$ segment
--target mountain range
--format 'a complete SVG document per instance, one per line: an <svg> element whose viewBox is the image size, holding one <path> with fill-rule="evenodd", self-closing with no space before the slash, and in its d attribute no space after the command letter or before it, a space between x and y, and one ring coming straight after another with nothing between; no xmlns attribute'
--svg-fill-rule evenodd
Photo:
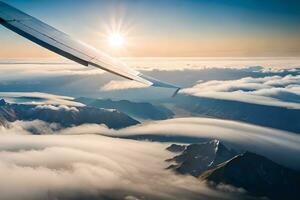
<svg viewBox="0 0 300 200"><path fill-rule="evenodd" d="M51 105L38 105L16 104L11 104L7 103L2 99L0 102L0 120L2 125L5 125L6 122L12 122L18 120L30 121L35 120L40 120L51 123L57 123L64 127L68 127L85 124L103 124L110 128L118 129L123 128L134 125L139 124L139 122L125 114L120 112L116 110L102 109L88 106L80 107L55 106Z"/></svg>

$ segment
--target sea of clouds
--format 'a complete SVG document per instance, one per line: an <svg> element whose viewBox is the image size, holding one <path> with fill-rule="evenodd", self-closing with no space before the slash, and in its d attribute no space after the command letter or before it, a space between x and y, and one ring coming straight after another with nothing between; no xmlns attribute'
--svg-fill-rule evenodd
<svg viewBox="0 0 300 200"><path fill-rule="evenodd" d="M204 183L193 177L178 175L165 168L169 165L164 161L175 155L165 150L169 143L130 140L121 137L143 135L178 136L185 137L218 139L236 148L251 151L265 156L276 162L291 168L300 169L299 161L300 145L300 135L231 121L202 118L180 118L156 122L151 122L119 130L112 130L102 125L90 124L64 129L60 129L57 124L50 124L40 121L33 121L29 122L17 121L0 128L0 199L13 200L21 199L36 200L49 198L68 199L83 197L90 199L230 199L239 198L239 192L244 190L220 184L219 190L212 190ZM234 193L228 193L228 188L231 188ZM32 130L36 134L41 135L33 135ZM226 195L223 191L227 191Z"/></svg>
<svg viewBox="0 0 300 200"><path fill-rule="evenodd" d="M32 122L17 122L10 124L9 128L1 128L0 133L0 199L13 200L22 199L26 200L53 199L73 199L80 197L90 199L209 199L229 199L229 195L221 192L212 190L195 178L188 176L179 176L166 169L167 164L164 160L174 155L166 150L167 144L129 140L89 134L92 131L99 131L94 125L79 127L74 127L74 132L78 135L70 135L72 130L53 131L55 127L49 127L49 134L39 135L32 135L29 130L33 126L44 131L46 123L38 121Z"/></svg>
<svg viewBox="0 0 300 200"><path fill-rule="evenodd" d="M133 100L145 100L171 97L174 91L151 88L144 88L141 84L133 82L129 82L117 76L105 72L97 68L85 67L78 64L67 61L35 60L0 60L0 69L0 91L5 92L40 92L79 97L82 96L124 99L124 97ZM146 74L173 84L186 88L193 87L199 81L211 81L218 80L222 81L229 80L236 80L248 77L252 77L256 78L268 76L278 76L283 77L289 75L294 76L299 74L300 58L136 58L132 59L123 59L129 66L141 71Z"/></svg>
<svg viewBox="0 0 300 200"><path fill-rule="evenodd" d="M232 194L212 190L194 177L177 175L165 169L167 165L165 160L175 155L165 150L169 143L150 142L153 135L167 137L176 136L200 139L218 139L234 147L263 155L278 163L291 168L300 169L300 136L292 133L231 121L202 118L180 118L161 121L149 122L119 130L113 130L101 125L89 124L63 129L56 124L50 124L40 121L17 121L0 128L0 199L11 200L25 200L56 199L73 199L80 197L88 199L226 199L232 199ZM269 58L241 59L183 59L172 61L161 60L160 63L149 58L147 62L136 59L131 65L157 78L183 86L182 94L246 102L265 105L286 107L296 109L300 108L299 69L300 63L298 58L273 59ZM82 96L147 101L158 98L169 98L173 92L161 89L145 88L94 68L85 68L77 64L48 62L30 63L2 61L0 73L0 95L14 103L25 102L38 105L37 109L71 109L76 113L76 106L85 106L74 101L74 97ZM124 139L142 135L150 141L140 141ZM220 185L221 190L237 191L242 190ZM52 93L57 95L44 94Z"/></svg>

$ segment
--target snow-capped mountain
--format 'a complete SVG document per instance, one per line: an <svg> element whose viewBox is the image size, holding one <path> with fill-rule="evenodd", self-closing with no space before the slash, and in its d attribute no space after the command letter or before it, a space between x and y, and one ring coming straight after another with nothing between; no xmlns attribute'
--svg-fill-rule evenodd
<svg viewBox="0 0 300 200"><path fill-rule="evenodd" d="M228 148L218 140L213 140L211 141L197 144L193 144L186 146L185 150L180 154L166 161L171 162L176 162L170 166L169 169L173 169L177 172L183 174L189 174L193 176L198 176L205 171L215 166L232 158L237 155L237 152L233 150ZM175 148L174 144L168 148L169 151Z"/></svg>

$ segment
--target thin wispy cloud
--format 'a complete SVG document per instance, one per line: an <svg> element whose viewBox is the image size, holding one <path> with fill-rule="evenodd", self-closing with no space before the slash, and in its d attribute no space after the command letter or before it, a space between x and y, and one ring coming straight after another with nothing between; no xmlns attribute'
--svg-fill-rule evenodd
<svg viewBox="0 0 300 200"><path fill-rule="evenodd" d="M283 70L289 70L300 66L300 57L192 57L186 58L182 57L160 58L150 58L125 58L122 60L130 66L135 68L139 70L151 71L156 70L167 71L178 70L176 71L193 70L210 69L217 68L221 69L225 68L236 69L241 69L250 68L254 70L265 72L279 72Z"/></svg>
<svg viewBox="0 0 300 200"><path fill-rule="evenodd" d="M57 95L50 94L46 93L32 92L0 92L0 98L4 98L7 101L11 103L23 103L22 100L25 103L37 105L42 105L39 108L41 109L48 105L48 107L50 107L53 109L61 108L62 109L66 109L70 108L67 106L79 107L84 106L84 104L74 101L73 97ZM58 107L54 106L58 104Z"/></svg>
<svg viewBox="0 0 300 200"><path fill-rule="evenodd" d="M62 110L66 111L79 112L79 110L75 107L71 107L64 105L55 106L51 105L39 105L34 108L40 110L46 109L44 110L52 110L57 111Z"/></svg>
<svg viewBox="0 0 300 200"><path fill-rule="evenodd" d="M222 69L244 69L246 68L267 73L270 72L281 72L284 70L295 70L295 68L300 67L300 57L224 57L195 57L187 58L181 57L159 58L147 58L140 57L142 58L120 58L124 63L133 68L140 71L152 71L156 70L161 71L177 71L192 70L215 69L213 68ZM5 71L8 73L12 71L22 74L28 72L28 73L44 75L48 74L51 75L59 74L63 75L70 74L85 75L102 74L106 72L97 68L89 67L85 67L70 61L58 59L17 59L19 60L11 59L0 59L1 71Z"/></svg>

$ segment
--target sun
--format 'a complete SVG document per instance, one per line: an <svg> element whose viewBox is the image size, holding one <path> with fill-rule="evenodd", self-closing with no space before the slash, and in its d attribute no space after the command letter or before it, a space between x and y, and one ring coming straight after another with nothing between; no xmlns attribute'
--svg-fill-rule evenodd
<svg viewBox="0 0 300 200"><path fill-rule="evenodd" d="M108 43L111 47L115 48L119 48L123 47L125 40L123 35L119 33L113 33L109 35L108 38Z"/></svg>

